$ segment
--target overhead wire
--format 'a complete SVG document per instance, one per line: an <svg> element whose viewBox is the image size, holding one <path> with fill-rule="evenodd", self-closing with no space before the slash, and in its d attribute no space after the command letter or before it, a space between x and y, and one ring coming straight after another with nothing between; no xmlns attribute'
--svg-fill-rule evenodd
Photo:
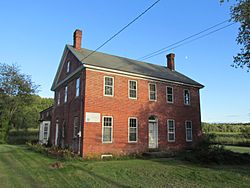
<svg viewBox="0 0 250 188"><path fill-rule="evenodd" d="M158 3L161 1L159 0L156 1L144 11L135 18L121 29L107 40L101 45L93 51L90 53L85 57L80 61L83 61L95 53L105 45L113 39L118 35L132 24L141 17L152 8Z"/></svg>
<svg viewBox="0 0 250 188"><path fill-rule="evenodd" d="M165 49L167 49L171 47L181 43L192 38L208 31L225 23L230 21L230 19L226 19L228 20L225 20L219 23L214 25L199 32L185 38L174 43L160 49L156 51L150 53L144 56L137 59L138 60L143 60L147 59L155 54L159 54L161 51L164 52L165 52Z"/></svg>
<svg viewBox="0 0 250 188"><path fill-rule="evenodd" d="M145 60L153 57L163 53L167 51L172 50L179 47L192 42L205 37L219 31L228 27L236 23L231 23L227 25L219 28L210 32L200 36L196 38L191 40L184 43L182 43L178 45L171 48L163 48L166 49L157 53L142 59L143 60ZM168 46L172 46L174 45L170 45Z"/></svg>

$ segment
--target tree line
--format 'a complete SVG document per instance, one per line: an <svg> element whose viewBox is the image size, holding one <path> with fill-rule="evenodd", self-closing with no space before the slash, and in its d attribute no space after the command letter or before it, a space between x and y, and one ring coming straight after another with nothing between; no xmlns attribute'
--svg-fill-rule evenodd
<svg viewBox="0 0 250 188"><path fill-rule="evenodd" d="M37 95L38 90L39 86L32 82L31 76L21 73L19 66L14 64L10 65L2 63L0 63L0 143L6 142L10 130L13 129L20 130L18 129L38 128L39 112L48 107L53 105L53 99L49 98L43 98Z"/></svg>

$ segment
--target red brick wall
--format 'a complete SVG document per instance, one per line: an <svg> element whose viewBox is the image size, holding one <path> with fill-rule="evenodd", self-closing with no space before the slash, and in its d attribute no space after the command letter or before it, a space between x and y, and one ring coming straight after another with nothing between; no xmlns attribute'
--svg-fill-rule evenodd
<svg viewBox="0 0 250 188"><path fill-rule="evenodd" d="M95 154L106 154L104 153L123 154L141 152L148 150L148 118L152 115L157 116L158 120L158 147L160 150L177 149L187 147L196 142L200 138L201 134L200 105L199 92L198 88L165 83L161 82L157 82L157 102L149 101L148 92L148 80L131 78L128 77L92 71L88 69L86 72L85 98L84 109L84 114L87 112L96 112L101 114L101 122L104 115L113 116L113 142L109 144L105 143L102 143L102 122L98 123L86 123L84 120L84 130L83 151L85 156ZM128 117L138 117L138 143L128 143ZM103 83L104 76L110 76L114 77L114 96L112 97L103 96ZM167 119L175 119L176 141L171 143L167 141L167 127L166 125ZM128 79L137 80L137 100L128 99ZM186 143L185 121L191 119L193 127L193 143ZM174 89L174 103L170 104L166 102L166 86L172 86ZM184 89L189 89L191 96L191 105L188 106L184 105L183 92Z"/></svg>
<svg viewBox="0 0 250 188"><path fill-rule="evenodd" d="M55 106L52 121L51 131L51 135L50 139L52 144L54 145L55 143L55 136L56 122L58 119L59 125L59 131L61 131L62 130L63 122L65 122L65 129L64 146L68 147L76 151L78 147L78 138L73 138L73 127L74 117L76 116L80 118L81 106L81 96L76 97L76 79L80 77L80 89L84 88L84 72L80 72L77 74L66 83L58 88L57 88L55 93L56 95L54 98L55 100ZM63 79L68 76L69 73L66 72L67 65L67 61L71 61L71 67L70 72L72 72L81 66L81 63L73 56L71 52L69 52L66 57L65 62L63 66L62 71L59 77L59 82ZM68 102L64 103L64 94L65 94L64 90L66 85L68 86L68 94L67 101ZM60 105L57 105L57 95L58 92L60 92Z"/></svg>

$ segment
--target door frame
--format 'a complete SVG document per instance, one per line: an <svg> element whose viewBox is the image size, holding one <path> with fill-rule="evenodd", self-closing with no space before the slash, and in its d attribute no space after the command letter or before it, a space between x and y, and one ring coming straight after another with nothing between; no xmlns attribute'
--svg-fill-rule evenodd
<svg viewBox="0 0 250 188"><path fill-rule="evenodd" d="M151 149L157 149L158 147L158 120L156 116L151 116L148 120L148 148ZM149 137L150 139L149 133L150 135L150 124L154 124L152 125L156 127L153 129L155 131L153 135L155 135L155 144L154 142L155 147L151 147L150 145L150 141ZM149 119L152 117L154 117L154 119Z"/></svg>

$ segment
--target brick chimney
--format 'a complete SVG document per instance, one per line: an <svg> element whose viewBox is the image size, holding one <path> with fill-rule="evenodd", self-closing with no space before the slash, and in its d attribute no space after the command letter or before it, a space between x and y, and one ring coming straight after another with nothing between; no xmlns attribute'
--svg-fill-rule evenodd
<svg viewBox="0 0 250 188"><path fill-rule="evenodd" d="M171 53L166 56L167 58L167 69L168 67L171 71L175 70L175 63L174 62L175 54Z"/></svg>
<svg viewBox="0 0 250 188"><path fill-rule="evenodd" d="M82 31L78 29L76 29L73 36L73 46L76 50L80 50L81 48L82 35Z"/></svg>

